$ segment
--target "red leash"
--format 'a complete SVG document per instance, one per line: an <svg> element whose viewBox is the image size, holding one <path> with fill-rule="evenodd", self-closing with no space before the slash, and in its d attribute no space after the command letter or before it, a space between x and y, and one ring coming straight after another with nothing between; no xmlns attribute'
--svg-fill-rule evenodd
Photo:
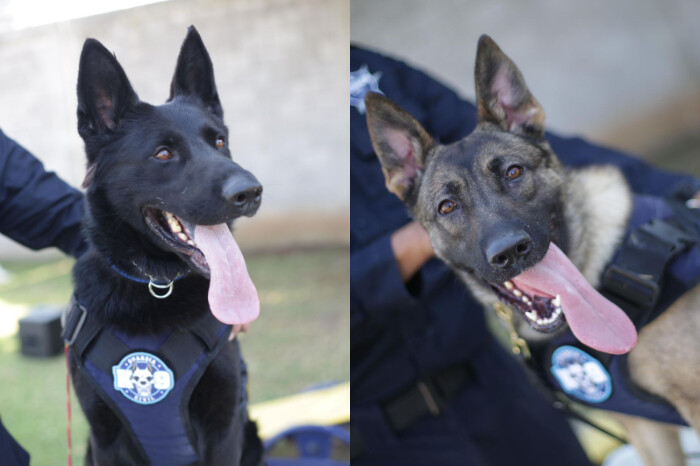
<svg viewBox="0 0 700 466"><path fill-rule="evenodd" d="M67 462L68 466L72 466L72 451L71 428L71 407L70 384L69 350L69 347L66 343L65 348L66 372L66 393L67 415L67 451L68 457Z"/></svg>

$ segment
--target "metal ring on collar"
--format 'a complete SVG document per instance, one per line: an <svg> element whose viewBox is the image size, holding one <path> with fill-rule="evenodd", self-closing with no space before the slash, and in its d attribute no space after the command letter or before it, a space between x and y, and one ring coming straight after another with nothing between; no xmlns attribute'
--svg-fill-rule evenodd
<svg viewBox="0 0 700 466"><path fill-rule="evenodd" d="M165 284L160 284L156 283L151 280L148 284L149 291L152 296L158 299L164 299L170 296L173 290L174 286L174 281L170 281L169 283ZM159 290L168 289L164 294L158 294L154 289L161 289Z"/></svg>

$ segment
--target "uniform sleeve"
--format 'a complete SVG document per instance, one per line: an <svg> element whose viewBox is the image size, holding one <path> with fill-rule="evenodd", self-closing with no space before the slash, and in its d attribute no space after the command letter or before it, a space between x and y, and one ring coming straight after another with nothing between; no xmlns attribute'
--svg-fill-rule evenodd
<svg viewBox="0 0 700 466"><path fill-rule="evenodd" d="M693 193L700 190L700 182L691 176L661 170L638 158L602 146L591 144L580 138L565 138L554 135L548 133L547 137L555 153L566 166L577 167L600 164L611 164L621 169L631 188L636 193L665 197L673 194L679 190L689 191Z"/></svg>
<svg viewBox="0 0 700 466"><path fill-rule="evenodd" d="M57 247L66 253L77 257L86 250L86 244L81 231L81 223L84 205L84 197L81 192L67 184L54 173L45 171L43 164L30 153L0 131L0 232L23 245L36 250L52 246Z"/></svg>
<svg viewBox="0 0 700 466"><path fill-rule="evenodd" d="M351 252L351 305L352 325L361 322L366 315L379 320L389 319L396 313L408 314L411 310L420 307L419 300L410 294L401 277L391 244L391 233L382 236L361 248Z"/></svg>
<svg viewBox="0 0 700 466"><path fill-rule="evenodd" d="M420 120L426 131L442 143L449 143L454 142L466 136L476 127L477 115L476 107L470 102L461 98L457 93L422 71L416 70L401 62L397 62L402 74L402 83L404 87L402 92L413 97L424 112L424 117Z"/></svg>

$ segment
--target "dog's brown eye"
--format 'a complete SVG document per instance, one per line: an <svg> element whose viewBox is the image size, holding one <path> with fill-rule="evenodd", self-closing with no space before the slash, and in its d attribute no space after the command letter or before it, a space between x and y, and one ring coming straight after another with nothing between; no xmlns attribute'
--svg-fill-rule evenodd
<svg viewBox="0 0 700 466"><path fill-rule="evenodd" d="M155 158L159 160L168 160L172 158L172 154L170 150L166 148L160 148L154 155Z"/></svg>
<svg viewBox="0 0 700 466"><path fill-rule="evenodd" d="M521 166L515 165L514 165L509 167L506 173L506 177L508 181L513 180L519 178L522 174L523 170Z"/></svg>
<svg viewBox="0 0 700 466"><path fill-rule="evenodd" d="M445 215L450 213L454 211L456 207L456 203L450 200L443 200L439 205L438 209L440 214Z"/></svg>
<svg viewBox="0 0 700 466"><path fill-rule="evenodd" d="M225 146L225 141L223 137L218 137L215 142L217 148L219 149L223 149Z"/></svg>

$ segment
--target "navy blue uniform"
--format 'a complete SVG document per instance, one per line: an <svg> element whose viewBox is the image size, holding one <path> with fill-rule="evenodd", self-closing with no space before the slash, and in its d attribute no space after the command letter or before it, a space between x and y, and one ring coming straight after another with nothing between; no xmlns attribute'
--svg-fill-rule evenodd
<svg viewBox="0 0 700 466"><path fill-rule="evenodd" d="M32 249L39 249L52 246L57 247L66 253L77 257L85 251L87 246L81 232L81 223L83 208L83 196L81 192L69 186L53 173L45 171L42 163L0 130L0 232L18 242ZM0 454L3 458L2 463L12 466L29 464L29 456L11 437L0 421Z"/></svg>
<svg viewBox="0 0 700 466"><path fill-rule="evenodd" d="M407 285L402 282L390 242L391 234L411 220L403 203L386 189L379 162L371 145L364 114L355 107L351 107L351 405L353 434L359 433L363 451L356 464L397 465L462 465L466 464L509 465L513 464L572 465L589 463L564 419L531 385L520 365L497 344L487 330L482 309L469 295L465 287L441 261L432 258ZM378 78L381 92L407 110L441 143L451 143L467 135L476 126L476 108L428 76L402 63L359 48L351 47L351 70ZM398 434L386 421L385 403L426 377L458 363L468 363L475 375L439 416L426 416ZM636 192L665 196L679 183L689 181L688 177L656 171L643 162L614 151L591 145L580 139L569 139L548 135L552 148L567 166L610 163L620 167ZM361 107L361 100L351 98L351 102ZM351 84L351 92L362 92Z"/></svg>
<svg viewBox="0 0 700 466"><path fill-rule="evenodd" d="M69 186L54 173L45 171L42 163L0 130L0 233L32 249L36 250L52 246L57 247L67 254L78 257L88 247L80 231L83 208L83 193Z"/></svg>

